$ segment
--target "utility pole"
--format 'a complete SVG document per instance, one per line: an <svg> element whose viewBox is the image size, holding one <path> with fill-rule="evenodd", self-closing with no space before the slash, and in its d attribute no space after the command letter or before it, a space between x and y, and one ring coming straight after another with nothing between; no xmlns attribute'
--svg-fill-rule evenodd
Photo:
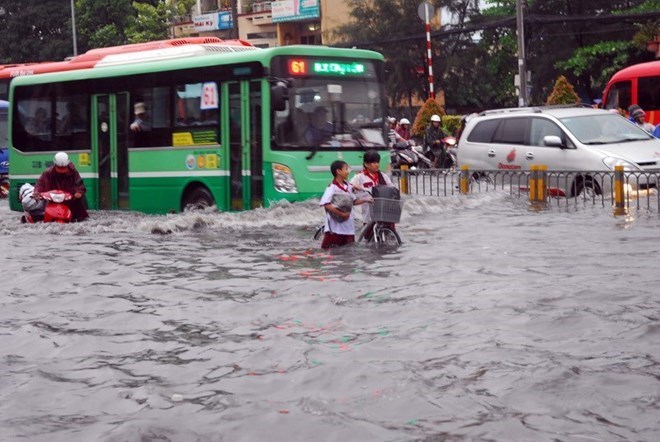
<svg viewBox="0 0 660 442"><path fill-rule="evenodd" d="M523 107L528 104L527 87L527 73L525 56L524 35L523 3L523 0L516 0L517 33L518 47L518 65L519 87L519 107Z"/></svg>
<svg viewBox="0 0 660 442"><path fill-rule="evenodd" d="M77 56L77 41L76 32L75 11L75 7L74 0L71 0L71 9L72 27L73 49L73 56Z"/></svg>
<svg viewBox="0 0 660 442"><path fill-rule="evenodd" d="M238 0L232 0L231 8L232 26L232 36L235 40L239 38L238 25L238 8L237 4Z"/></svg>

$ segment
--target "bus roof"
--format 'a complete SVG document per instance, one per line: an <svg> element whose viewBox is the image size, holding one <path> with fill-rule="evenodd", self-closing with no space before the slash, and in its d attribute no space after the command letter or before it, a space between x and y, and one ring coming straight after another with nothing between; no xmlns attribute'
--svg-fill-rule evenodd
<svg viewBox="0 0 660 442"><path fill-rule="evenodd" d="M638 64L627 67L620 70L611 77L609 83L626 79L640 77L652 76L656 76L660 75L660 60L658 61L652 61Z"/></svg>
<svg viewBox="0 0 660 442"><path fill-rule="evenodd" d="M175 48L141 52L130 56L130 62L122 63L106 63L100 62L96 68L73 72L59 72L30 77L18 77L11 84L11 88L32 84L41 84L55 82L61 82L140 74L163 71L169 71L238 63L258 62L267 67L274 56L285 55L320 57L349 57L359 59L383 60L383 56L377 52L359 49L335 48L323 46L299 45L287 46L231 52L220 50L218 44L204 45L189 45L184 48ZM110 61L117 59L109 56Z"/></svg>
<svg viewBox="0 0 660 442"><path fill-rule="evenodd" d="M91 68L100 60L109 55L139 52L171 47L178 47L186 45L199 44L236 44L236 40L230 40L226 42L216 37L188 37L183 38L163 40L94 49L90 50L85 53L64 61L20 64L3 66L0 70L0 79L10 78L56 72ZM240 40L242 44L251 45Z"/></svg>

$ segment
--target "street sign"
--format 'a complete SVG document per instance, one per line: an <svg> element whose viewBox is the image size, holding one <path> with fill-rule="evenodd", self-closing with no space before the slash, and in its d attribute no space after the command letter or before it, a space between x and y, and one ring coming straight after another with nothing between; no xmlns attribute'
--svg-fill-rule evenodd
<svg viewBox="0 0 660 442"><path fill-rule="evenodd" d="M421 20L425 22L433 17L435 10L434 6L430 3L426 1L423 1L418 7L418 14Z"/></svg>

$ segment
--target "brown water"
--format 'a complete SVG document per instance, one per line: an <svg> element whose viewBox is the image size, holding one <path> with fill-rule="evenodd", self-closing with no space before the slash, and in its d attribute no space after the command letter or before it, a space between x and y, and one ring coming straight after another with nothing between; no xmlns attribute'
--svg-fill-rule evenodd
<svg viewBox="0 0 660 442"><path fill-rule="evenodd" d="M378 250L361 245L326 253L310 238L322 215L315 202L235 214L195 214L159 216L94 211L89 222L66 226L17 224L18 215L0 201L0 242L3 282L0 313L0 439L39 441L109 441L326 440L330 441L475 440L660 440L660 311L658 259L660 221L657 213L637 212L627 217L615 217L603 207L554 208L534 213L524 201L497 194L409 200L399 229L405 244L396 250Z"/></svg>

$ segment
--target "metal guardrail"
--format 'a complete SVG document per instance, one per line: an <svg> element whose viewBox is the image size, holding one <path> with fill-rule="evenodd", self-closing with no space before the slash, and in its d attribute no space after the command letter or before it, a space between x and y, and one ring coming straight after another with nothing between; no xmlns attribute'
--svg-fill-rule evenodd
<svg viewBox="0 0 660 442"><path fill-rule="evenodd" d="M541 169L539 171L483 170L429 169L392 170L393 181L403 193L419 195L444 197L458 195L463 193L508 192L511 196L528 198L532 201L561 206L587 204L660 212L660 193L657 189L657 183L660 183L660 172L588 171L550 171ZM617 176L621 182L617 193Z"/></svg>

